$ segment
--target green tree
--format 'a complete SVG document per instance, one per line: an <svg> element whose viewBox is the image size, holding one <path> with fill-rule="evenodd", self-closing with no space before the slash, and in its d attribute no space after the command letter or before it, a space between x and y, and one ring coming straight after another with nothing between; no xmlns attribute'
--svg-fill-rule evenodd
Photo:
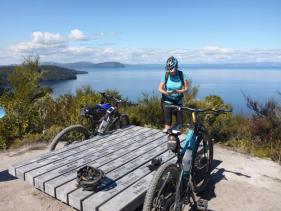
<svg viewBox="0 0 281 211"><path fill-rule="evenodd" d="M22 65L17 66L14 71L10 74L8 78L9 90L1 98L7 110L8 116L6 122L10 127L12 136L10 138L20 137L26 133L39 132L41 129L41 125L37 123L41 121L39 121L39 111L37 108L36 102L41 98L47 95L50 91L50 89L41 87L39 83L42 77L42 73L39 64L39 57L30 57L25 60Z"/></svg>

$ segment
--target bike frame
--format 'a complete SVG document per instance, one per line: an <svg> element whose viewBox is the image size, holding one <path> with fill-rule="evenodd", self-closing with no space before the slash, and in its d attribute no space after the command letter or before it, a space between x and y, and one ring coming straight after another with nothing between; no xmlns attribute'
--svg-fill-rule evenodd
<svg viewBox="0 0 281 211"><path fill-rule="evenodd" d="M88 118L90 122L91 130L92 130L94 134L103 134L106 129L109 125L113 125L119 119L121 115L118 110L120 102L121 104L122 102L123 101L112 96L109 96L104 93L101 93L101 94L108 102L110 98L111 100L112 98L115 102L113 105L109 103L105 103L97 104L95 105L95 109L100 113L104 113L104 114L98 121L94 121L92 116L85 117Z"/></svg>
<svg viewBox="0 0 281 211"><path fill-rule="evenodd" d="M111 106L111 107L106 110L106 114L101 118L101 122L97 130L99 132L97 133L103 134L107 127L109 127L109 125L111 125L115 124L115 122L119 119L121 115L118 111L118 108L116 107Z"/></svg>
<svg viewBox="0 0 281 211"><path fill-rule="evenodd" d="M196 201L194 193L191 187L190 179L192 172L192 167L194 164L195 155L194 157L195 149L199 152L201 151L201 139L204 142L202 143L204 151L204 156L207 151L206 147L207 141L204 137L204 135L207 131L201 121L197 121L197 114L202 113L212 112L216 115L223 113L232 112L232 109L227 110L219 109L209 109L211 108L203 109L199 109L187 107L172 105L167 105L166 107L177 109L179 111L184 110L190 112L192 115L192 127L189 128L182 146L181 145L179 137L180 131L171 129L167 130L168 137L175 137L176 141L176 147L173 142L168 142L168 148L174 152L177 156L177 160L176 164L178 165L180 170L179 175L176 186L175 195L175 202L173 206L173 210L179 210L180 206L181 206L183 201L181 203L182 195L181 193L182 187L185 188L186 194L188 197L189 201L191 196L194 203L198 205ZM190 165L186 175L184 174L183 165L183 159L185 154L189 149L191 152ZM170 171L165 180L162 184L156 197L154 200L157 202L163 189L165 186L170 176ZM207 205L202 199L199 206L202 208L206 209ZM182 186L182 182L183 178L186 178L187 186ZM200 143L200 146L197 146L198 142Z"/></svg>
<svg viewBox="0 0 281 211"><path fill-rule="evenodd" d="M180 206L181 190L180 192L181 185L184 175L182 160L187 150L191 150L191 161L189 162L193 162L193 157L195 145L197 140L201 135L204 131L201 131L201 129L199 129L204 127L199 127L200 125L201 124L197 122L196 113L194 112L192 112L192 119L194 126L190 128L186 134L186 136L185 140L183 144L182 150L178 149L180 151L178 152L177 153L178 159L177 163L178 163L180 168L180 172L177 185L176 188L176 192L174 209L180 208L178 207ZM191 166L190 164L190 168L187 173L188 177L187 179L186 177L186 181L189 181L190 173L192 164ZM180 143L180 141L177 135L176 136L178 143ZM192 194L192 198L195 200L194 196Z"/></svg>

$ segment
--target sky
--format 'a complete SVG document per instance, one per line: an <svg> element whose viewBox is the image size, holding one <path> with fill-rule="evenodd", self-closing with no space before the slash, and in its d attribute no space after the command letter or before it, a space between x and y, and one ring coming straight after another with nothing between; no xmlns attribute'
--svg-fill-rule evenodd
<svg viewBox="0 0 281 211"><path fill-rule="evenodd" d="M281 0L176 0L172 1L162 0L105 0L101 1L95 0L2 0L0 6L0 65L22 63L25 57L39 55L41 62L51 61L56 62L70 62L85 61L94 62L117 61L126 63L139 64L164 63L169 56L173 55L182 63L226 63L249 62L281 62Z"/></svg>

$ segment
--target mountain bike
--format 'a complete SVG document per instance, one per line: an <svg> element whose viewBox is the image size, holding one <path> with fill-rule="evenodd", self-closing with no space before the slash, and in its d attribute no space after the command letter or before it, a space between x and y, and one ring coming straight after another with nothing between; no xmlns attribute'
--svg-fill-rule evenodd
<svg viewBox="0 0 281 211"><path fill-rule="evenodd" d="M157 211L175 210L178 211L183 210L184 205L188 204L200 210L206 210L208 202L206 200L200 199L196 201L194 193L199 193L205 188L208 182L211 170L211 167L213 159L213 141L206 137L207 130L200 119L196 117L201 113L212 113L215 115L230 112L233 110L213 109L201 109L179 106L168 105L166 106L177 110L190 112L192 117L192 124L187 133L187 137L181 146L179 135L181 134L180 127L174 127L168 130L167 145L169 150L176 154L177 161L174 163L168 162L159 167L155 173L145 197L143 208L143 211L148 211L152 210ZM189 199L191 198L193 202Z"/></svg>
<svg viewBox="0 0 281 211"><path fill-rule="evenodd" d="M90 128L88 129L84 126L80 124L70 126L64 129L59 133L56 136L52 141L49 147L49 152L59 147L64 147L62 146L68 145L74 142L82 141L88 139L92 136L103 135L112 130L120 128L129 125L129 119L127 115L119 112L118 108L123 104L128 102L117 98L113 96L108 95L104 92L100 92L103 98L105 98L108 102L113 101L113 105L109 103L105 103L103 102L92 107L85 106L81 109L80 116L88 122ZM100 116L102 118L96 118Z"/></svg>

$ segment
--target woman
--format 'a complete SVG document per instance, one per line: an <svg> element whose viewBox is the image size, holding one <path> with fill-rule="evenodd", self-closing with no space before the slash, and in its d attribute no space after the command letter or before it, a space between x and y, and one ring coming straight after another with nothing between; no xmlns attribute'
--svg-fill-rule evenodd
<svg viewBox="0 0 281 211"><path fill-rule="evenodd" d="M172 108L166 108L165 105L179 105L179 106L183 105L183 95L187 92L189 88L189 84L187 79L185 75L182 71L178 70L178 62L176 58L172 56L170 57L169 57L166 63L166 71L163 75L161 81L159 85L159 92L162 93L162 98L161 100L163 104L164 114L164 119L165 127L163 131L164 132L165 132L171 127L172 121L172 115L173 111ZM183 116L181 111L177 111L176 114L177 125L181 126L183 123Z"/></svg>

